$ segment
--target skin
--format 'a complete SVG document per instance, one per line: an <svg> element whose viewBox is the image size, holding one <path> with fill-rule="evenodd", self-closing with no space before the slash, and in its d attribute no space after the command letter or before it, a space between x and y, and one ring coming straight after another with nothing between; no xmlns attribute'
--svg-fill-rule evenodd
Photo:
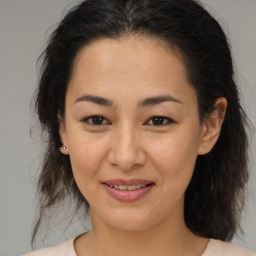
<svg viewBox="0 0 256 256"><path fill-rule="evenodd" d="M67 150L61 150L63 154L69 154L75 179L79 189L90 205L93 229L75 240L75 249L78 256L153 255L191 255L202 255L209 240L195 235L184 224L184 194L192 176L196 159L199 154L206 154L212 149L218 138L227 103L224 97L216 100L216 110L201 123L199 117L197 96L194 88L187 79L186 71L181 55L177 49L172 49L159 40L145 37L129 37L117 40L101 39L93 42L82 49L77 55L71 80L66 94L65 113L60 125L60 137ZM153 181L155 185L144 197L132 202L120 202L109 195L102 182L111 179L141 179ZM171 100L150 104L141 104L146 99L165 95L173 98ZM101 105L87 95L100 97L109 100L112 105ZM158 123L152 120L152 116L165 117L156 119ZM92 119L90 116L100 116L104 118Z"/></svg>

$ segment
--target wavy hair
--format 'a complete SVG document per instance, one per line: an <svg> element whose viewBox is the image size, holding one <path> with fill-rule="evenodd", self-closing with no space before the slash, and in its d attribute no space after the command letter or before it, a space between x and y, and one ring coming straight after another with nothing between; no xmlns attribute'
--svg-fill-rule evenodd
<svg viewBox="0 0 256 256"><path fill-rule="evenodd" d="M76 210L83 206L88 207L88 203L79 190L74 180L69 157L60 153L59 118L64 114L65 106L65 95L71 77L74 60L80 49L97 39L104 38L117 39L134 35L154 37L162 40L172 47L176 47L182 53L189 80L196 90L198 97L198 104L201 121L213 111L216 98L225 97L228 103L226 114L218 141L212 151L206 155L198 156L193 176L185 195L185 223L192 232L201 236L223 240L230 240L236 233L244 200L245 185L248 179L247 156L248 141L245 126L247 122L247 118L240 104L239 94L235 78L231 50L226 36L218 22L209 14L199 1L188 0L87 0L80 3L68 12L51 35L47 46L41 57L42 62L40 79L36 97L36 108L42 128L48 137L48 146L46 150L38 183L38 189L40 197L40 214L34 229L32 241L34 239L46 211L63 201L67 196L71 196L76 203Z"/></svg>

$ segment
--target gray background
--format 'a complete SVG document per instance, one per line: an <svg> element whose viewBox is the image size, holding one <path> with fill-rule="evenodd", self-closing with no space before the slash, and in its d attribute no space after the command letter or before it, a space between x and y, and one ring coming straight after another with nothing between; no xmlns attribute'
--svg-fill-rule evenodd
<svg viewBox="0 0 256 256"><path fill-rule="evenodd" d="M46 44L46 39L53 27L59 20L65 7L74 5L74 1L68 0L0 0L0 129L0 246L0 256L19 255L30 250L30 236L35 213L36 202L35 191L36 174L39 168L43 147L40 141L40 133L33 131L33 140L28 132L35 121L30 105L37 81L38 70L36 68L36 60ZM238 71L238 78L243 96L244 105L255 128L256 122L255 106L256 96L256 88L255 84L256 78L256 35L255 31L256 23L256 0L204 0L209 11L220 21L230 38ZM255 219L256 201L256 179L255 169L256 143L255 138L251 136L251 180L249 184L249 198L243 220L243 226L246 234L240 239L235 239L235 242L256 252L256 223ZM60 224L59 230L54 230L45 243L41 243L38 247L54 244L81 232L80 224L76 222L63 234Z"/></svg>

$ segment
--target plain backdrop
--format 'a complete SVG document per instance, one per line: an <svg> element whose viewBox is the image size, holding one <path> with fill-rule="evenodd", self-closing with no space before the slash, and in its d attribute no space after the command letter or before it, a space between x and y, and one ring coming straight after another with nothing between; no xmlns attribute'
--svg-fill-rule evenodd
<svg viewBox="0 0 256 256"><path fill-rule="evenodd" d="M46 45L47 37L62 16L63 9L67 10L77 2L70 0L0 0L0 140L0 256L9 256L20 255L31 250L30 243L31 231L34 220L36 204L35 188L37 173L40 166L43 145L40 141L40 133L34 130L32 139L29 132L31 127L36 123L31 106L31 100L37 83L38 73L36 66L36 60ZM230 39L238 72L238 79L243 96L243 104L254 127L256 123L255 105L256 99L256 34L255 30L256 24L256 0L203 0L208 10L219 20ZM251 136L251 156L250 160L251 172L251 179L249 185L249 198L243 220L245 235L235 239L235 242L256 252L256 223L255 219L256 205L256 176L255 172L256 144L255 136ZM44 243L39 243L39 247L55 244L83 231L78 222L75 221L67 231L61 229L53 230Z"/></svg>

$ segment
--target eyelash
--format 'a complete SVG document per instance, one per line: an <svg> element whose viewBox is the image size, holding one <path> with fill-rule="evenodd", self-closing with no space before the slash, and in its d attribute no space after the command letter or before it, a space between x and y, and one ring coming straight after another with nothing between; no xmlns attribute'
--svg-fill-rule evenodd
<svg viewBox="0 0 256 256"><path fill-rule="evenodd" d="M95 118L107 121L108 125L109 123L103 116L97 115L92 115L94 116L90 116L83 119L82 122L88 123L93 126L99 126L106 125L101 123L102 124L95 124L92 122L93 118L97 119ZM89 121L91 118L91 122Z"/></svg>
<svg viewBox="0 0 256 256"><path fill-rule="evenodd" d="M146 123L148 123L150 121L157 121L157 118L159 122L159 118L162 122L163 120L163 124L153 124L153 123L149 125L156 126L164 126L168 125L172 123L176 123L173 119L163 116L154 116L150 117Z"/></svg>
<svg viewBox="0 0 256 256"><path fill-rule="evenodd" d="M94 116L90 116L83 119L82 122L88 123L89 124L93 126L100 126L107 125L111 124L102 116L98 115L92 115ZM143 125L149 123L151 121L156 121L160 119L163 123L161 124L152 124L154 123L148 125L154 126L158 126L160 127L168 125L172 123L178 123L173 120L173 119L163 116L153 116L149 118ZM93 123L93 118L94 119L95 119L94 121L102 121L102 122L97 124Z"/></svg>

